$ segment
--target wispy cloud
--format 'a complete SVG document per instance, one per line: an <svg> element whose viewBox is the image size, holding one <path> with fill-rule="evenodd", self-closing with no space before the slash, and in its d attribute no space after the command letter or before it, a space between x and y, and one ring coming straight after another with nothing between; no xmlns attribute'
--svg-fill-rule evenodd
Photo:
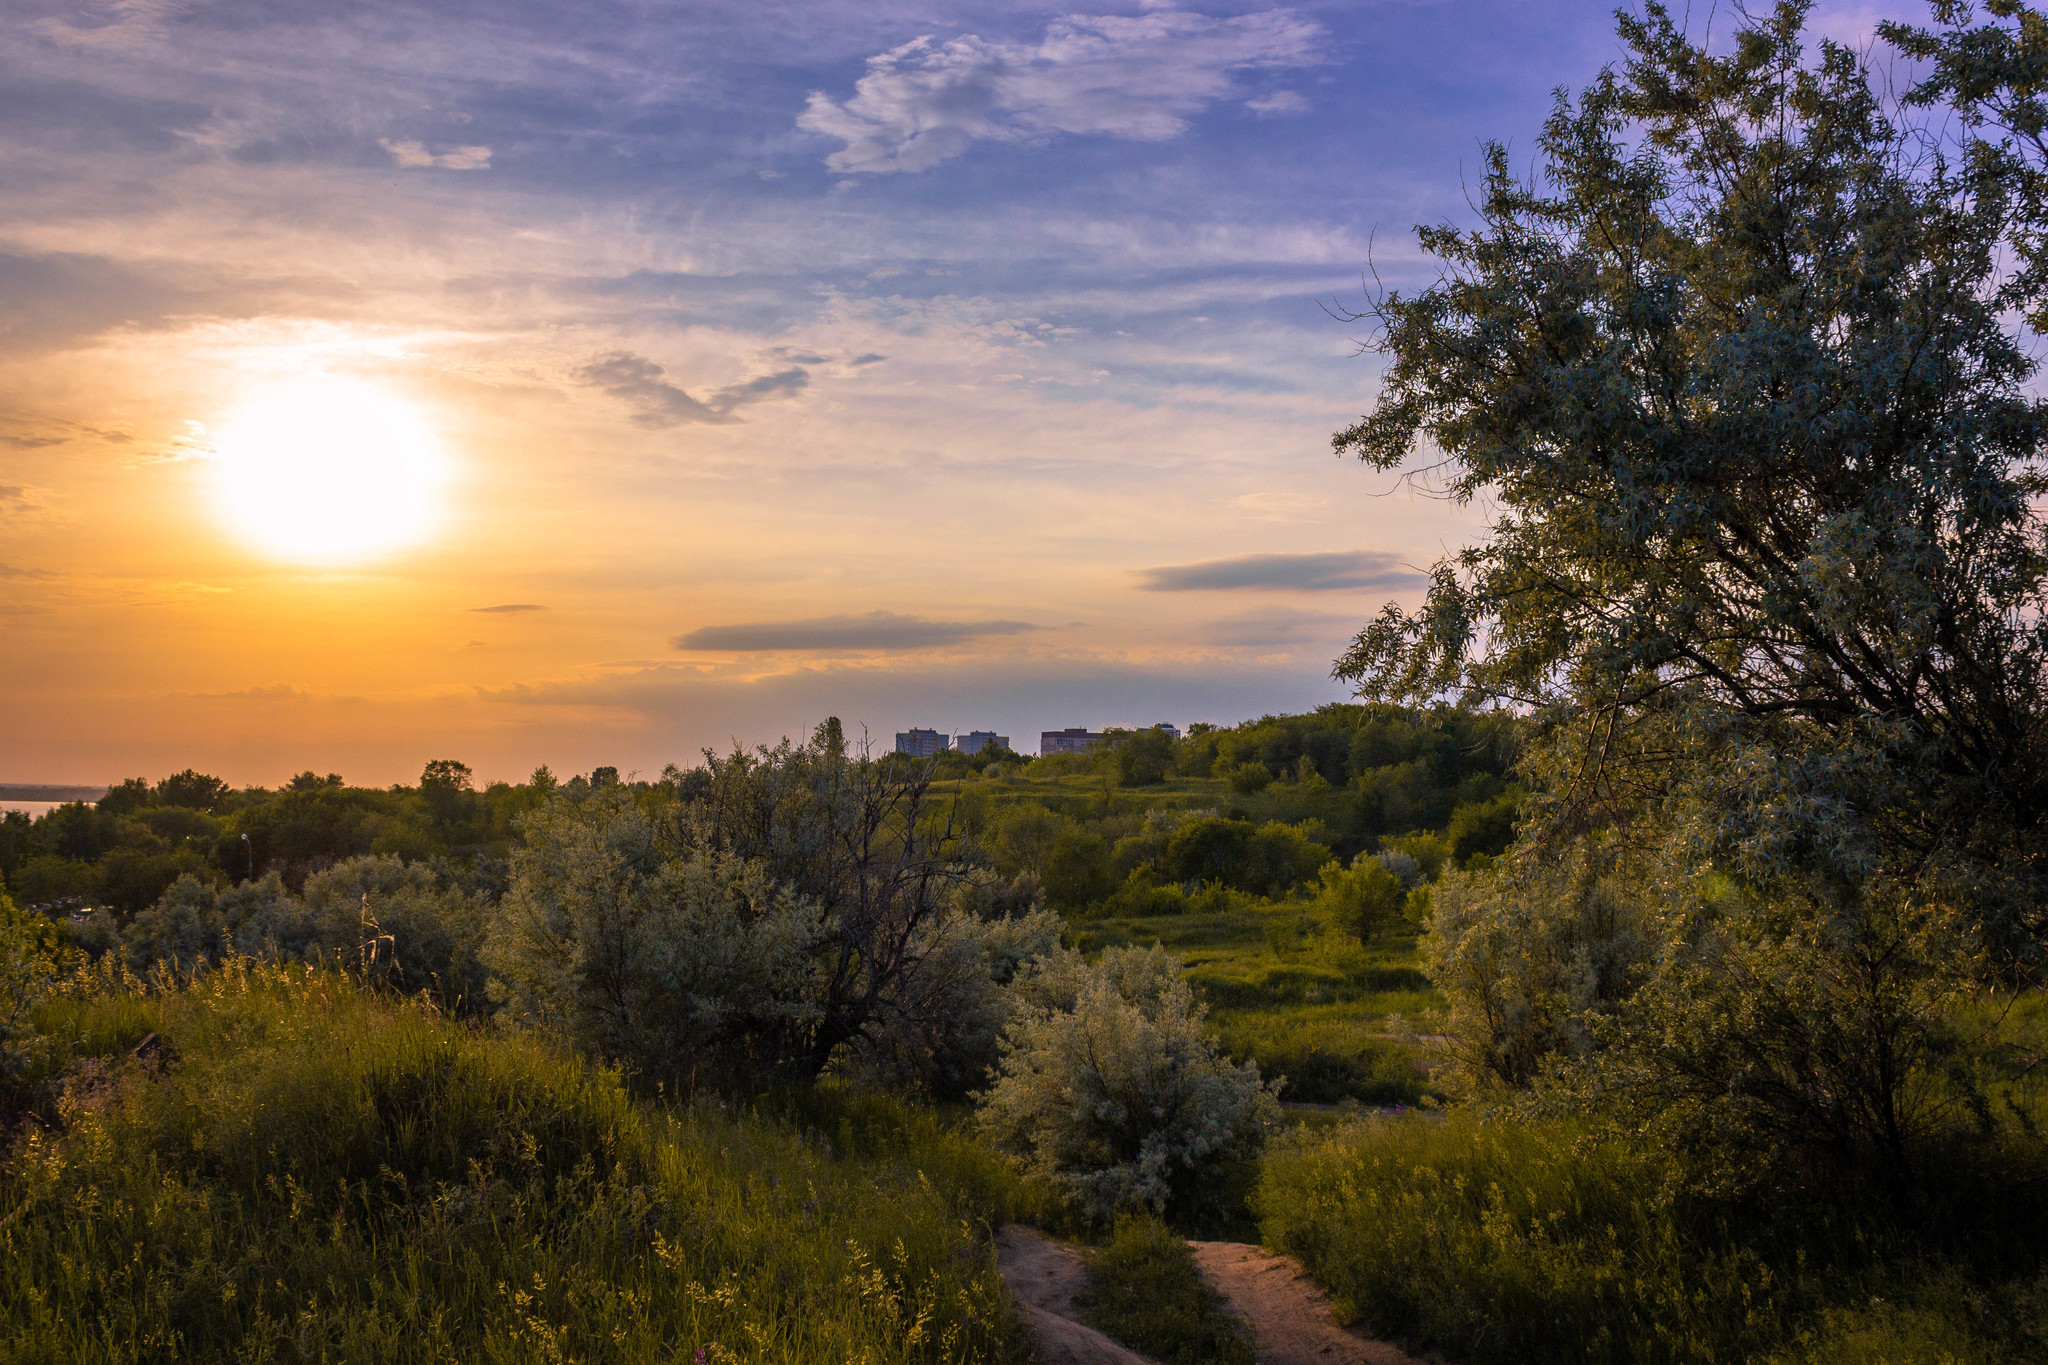
<svg viewBox="0 0 2048 1365"><path fill-rule="evenodd" d="M49 571L4 564L0 564L0 579L37 580L49 580L55 578L55 574Z"/></svg>
<svg viewBox="0 0 2048 1365"><path fill-rule="evenodd" d="M1139 588L1149 591L1258 590L1327 591L1408 587L1422 582L1424 576L1400 564L1399 557L1389 552L1362 551L1255 554L1138 571Z"/></svg>
<svg viewBox="0 0 2048 1365"><path fill-rule="evenodd" d="M468 609L473 613L490 614L505 614L534 612L544 610L542 604L522 603L510 603Z"/></svg>
<svg viewBox="0 0 2048 1365"><path fill-rule="evenodd" d="M492 152L490 147L481 145L459 146L438 154L429 151L419 140L380 139L379 144L400 168L437 168L463 171L490 169Z"/></svg>
<svg viewBox="0 0 2048 1365"><path fill-rule="evenodd" d="M40 510L42 503L37 491L26 485L18 484L0 483L0 513L23 513Z"/></svg>
<svg viewBox="0 0 2048 1365"><path fill-rule="evenodd" d="M699 400L668 379L665 368L640 354L616 350L600 356L577 369L576 379L638 408L632 419L637 425L660 429L691 423L724 424L741 420L733 414L741 407L781 395L795 394L808 386L809 374L799 365L719 389L706 400Z"/></svg>
<svg viewBox="0 0 2048 1365"><path fill-rule="evenodd" d="M976 142L1019 142L1065 133L1157 141L1178 136L1201 108L1234 95L1234 74L1247 69L1297 67L1317 60L1325 34L1319 24L1282 9L1223 19L1163 8L1140 16L1068 16L1054 21L1038 44L997 42L970 35L941 42L928 35L872 57L852 96L841 102L814 91L797 126L846 144L825 159L833 171L867 173L922 171L961 154Z"/></svg>
<svg viewBox="0 0 2048 1365"><path fill-rule="evenodd" d="M1004 620L937 620L878 610L864 615L841 615L780 622L746 623L707 627L672 638L678 650L705 652L776 652L848 650L859 651L904 651L940 647L988 636L1011 635L1038 628L1030 623Z"/></svg>

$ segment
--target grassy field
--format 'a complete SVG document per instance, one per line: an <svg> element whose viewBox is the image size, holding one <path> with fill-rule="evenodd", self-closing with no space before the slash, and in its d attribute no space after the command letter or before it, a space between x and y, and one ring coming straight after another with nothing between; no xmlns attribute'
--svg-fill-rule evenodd
<svg viewBox="0 0 2048 1365"><path fill-rule="evenodd" d="M0 1361L674 1361L991 1362L1016 1359L1022 1347L985 1238L991 1222L1038 1215L1030 1194L994 1155L893 1102L826 1091L786 1110L664 1106L633 1100L615 1075L538 1041L484 1032L362 994L332 973L235 965L154 996L81 991L45 1005L43 1023L78 1074L0 1177Z"/></svg>

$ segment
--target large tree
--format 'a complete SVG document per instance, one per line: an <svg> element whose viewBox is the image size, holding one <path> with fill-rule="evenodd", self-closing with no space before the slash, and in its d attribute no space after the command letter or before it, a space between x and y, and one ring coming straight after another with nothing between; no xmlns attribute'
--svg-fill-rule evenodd
<svg viewBox="0 0 2048 1365"><path fill-rule="evenodd" d="M1886 102L1858 54L1831 42L1804 48L1806 4L1788 0L1709 50L1655 2L1619 19L1629 56L1547 120L1535 174L1518 176L1503 145L1489 145L1476 225L1421 230L1442 271L1432 286L1375 301L1389 371L1377 408L1334 438L1338 450L1496 509L1484 540L1438 566L1420 610L1384 609L1336 667L1368 699L1412 700L1450 693L1526 708L1543 722L1524 848L1574 846L1576 860L1523 859L1520 898L1565 865L1583 869L1582 885L1542 891L1550 902L1588 891L1628 861L1665 868L1643 962L1586 1036L1608 1039L1645 1110L1845 1153L1873 1147L1893 1175L1909 1171L1915 1130L1934 1122L1915 1099L1961 984L2032 979L2041 967L2048 868L2047 538L2036 510L2045 424L2024 317L2042 301L2030 259L2039 203L2015 160L1966 124L1942 125L1938 79L1910 102Z"/></svg>

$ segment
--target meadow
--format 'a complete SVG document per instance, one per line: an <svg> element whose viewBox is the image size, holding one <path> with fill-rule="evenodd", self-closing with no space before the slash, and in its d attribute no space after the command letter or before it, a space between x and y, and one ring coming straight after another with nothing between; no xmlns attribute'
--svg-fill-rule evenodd
<svg viewBox="0 0 2048 1365"><path fill-rule="evenodd" d="M542 1040L483 1031L362 990L341 973L237 961L154 991L86 972L42 1008L63 1081L49 1126L31 1125L0 1178L0 1359L15 1361L673 1361L992 1362L1020 1359L1021 1344L987 1247L989 1225L1033 1212L1030 1196L1002 1162L933 1119L883 1099L819 1091L791 1104L676 1103L630 1093L617 1074Z"/></svg>

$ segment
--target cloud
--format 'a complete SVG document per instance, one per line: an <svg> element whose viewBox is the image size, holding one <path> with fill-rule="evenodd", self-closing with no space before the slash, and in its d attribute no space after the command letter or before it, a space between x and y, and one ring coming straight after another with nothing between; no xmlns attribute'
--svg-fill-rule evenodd
<svg viewBox="0 0 2048 1365"><path fill-rule="evenodd" d="M1246 107L1253 112L1269 116L1305 113L1310 108L1307 99L1296 91L1279 91L1270 95L1247 101Z"/></svg>
<svg viewBox="0 0 2048 1365"><path fill-rule="evenodd" d="M576 370L576 379L639 408L631 420L638 425L660 429L689 423L724 424L740 420L732 414L741 407L780 395L794 393L808 386L808 372L799 365L723 388L702 402L666 378L666 369L645 357L626 351L613 351L600 356Z"/></svg>
<svg viewBox="0 0 2048 1365"><path fill-rule="evenodd" d="M1263 589L1306 591L1336 591L1369 588L1396 588L1412 586L1425 581L1423 575L1401 566L1395 554L1375 551L1344 551L1340 552L1256 554L1138 571L1140 589L1151 591L1181 591Z"/></svg>
<svg viewBox="0 0 2048 1365"><path fill-rule="evenodd" d="M379 139L379 144L400 168L436 168L465 171L490 169L491 148L487 146L460 146L439 154L432 153L418 140Z"/></svg>
<svg viewBox="0 0 2048 1365"><path fill-rule="evenodd" d="M24 513L40 509L42 505L36 491L25 485L0 483L0 513Z"/></svg>
<svg viewBox="0 0 2048 1365"><path fill-rule="evenodd" d="M0 564L0 579L47 580L55 578L55 574L49 571L22 567L5 564Z"/></svg>
<svg viewBox="0 0 2048 1365"><path fill-rule="evenodd" d="M217 693L172 693L176 697L185 697L197 700L246 701L303 701L311 699L311 694L283 682L267 686L254 686L240 690Z"/></svg>
<svg viewBox="0 0 2048 1365"><path fill-rule="evenodd" d="M39 449L62 444L66 438L57 436L19 436L8 435L0 437L0 443L16 449Z"/></svg>
<svg viewBox="0 0 2048 1365"><path fill-rule="evenodd" d="M469 609L472 613L493 614L505 614L531 612L544 610L543 605L527 603L510 603Z"/></svg>
<svg viewBox="0 0 2048 1365"><path fill-rule="evenodd" d="M990 635L1010 635L1038 628L1029 623L1001 620L965 621L934 620L885 611L861 615L842 615L781 622L747 623L706 627L673 638L672 643L679 650L706 652L763 652L841 650L903 651L940 647Z"/></svg>
<svg viewBox="0 0 2048 1365"><path fill-rule="evenodd" d="M1178 136L1202 107L1233 95L1233 72L1304 66L1320 59L1325 33L1319 24L1282 9L1222 19L1165 8L1137 16L1069 16L1053 21L1038 45L992 42L971 34L941 43L927 35L871 58L852 96L841 103L815 90L797 124L802 130L838 139L846 145L825 159L834 172L920 172L961 154L977 141L1019 142L1066 132L1155 142Z"/></svg>

